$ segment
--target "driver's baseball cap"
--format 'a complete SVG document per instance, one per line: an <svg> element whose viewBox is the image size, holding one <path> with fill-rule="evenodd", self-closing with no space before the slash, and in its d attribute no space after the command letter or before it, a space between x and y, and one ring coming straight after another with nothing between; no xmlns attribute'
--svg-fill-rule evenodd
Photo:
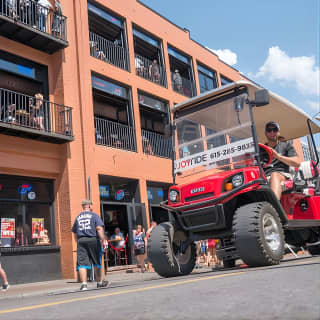
<svg viewBox="0 0 320 320"><path fill-rule="evenodd" d="M92 205L92 201L88 199L82 200L82 204L81 202L82 206L88 205Z"/></svg>
<svg viewBox="0 0 320 320"><path fill-rule="evenodd" d="M265 126L265 130L266 129L272 126L277 128L278 130L279 131L280 131L280 127L278 123L273 121L268 122Z"/></svg>

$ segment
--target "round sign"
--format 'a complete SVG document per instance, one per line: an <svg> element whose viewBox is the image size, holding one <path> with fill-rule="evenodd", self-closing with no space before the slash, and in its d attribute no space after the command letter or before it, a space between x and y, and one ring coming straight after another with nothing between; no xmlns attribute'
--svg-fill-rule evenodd
<svg viewBox="0 0 320 320"><path fill-rule="evenodd" d="M27 195L29 200L34 200L36 197L36 193L32 191L27 194L29 195Z"/></svg>

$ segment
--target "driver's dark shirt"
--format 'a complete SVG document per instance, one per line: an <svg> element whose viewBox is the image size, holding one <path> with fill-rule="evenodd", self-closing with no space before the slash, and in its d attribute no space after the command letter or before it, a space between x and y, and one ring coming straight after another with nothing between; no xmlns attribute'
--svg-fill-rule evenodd
<svg viewBox="0 0 320 320"><path fill-rule="evenodd" d="M277 145L272 148L276 150L276 152L283 156L289 157L293 157L297 156L296 150L295 149L291 143L279 141ZM267 176L271 174L273 172L289 172L289 166L279 160L275 158L274 157L270 165L264 168L265 175Z"/></svg>

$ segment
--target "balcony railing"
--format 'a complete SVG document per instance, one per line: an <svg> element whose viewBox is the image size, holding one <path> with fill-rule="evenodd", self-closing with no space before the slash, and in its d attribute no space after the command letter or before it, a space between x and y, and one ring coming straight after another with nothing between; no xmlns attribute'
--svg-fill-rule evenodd
<svg viewBox="0 0 320 320"><path fill-rule="evenodd" d="M20 132L19 136L29 136L33 138L39 139L39 135L51 136L58 139L73 140L72 123L72 108L61 105L44 100L41 94L38 94L33 97L5 89L0 88L0 126L1 132L17 135L17 131ZM39 140L51 140L46 138L45 138ZM52 141L58 143L63 143L60 141Z"/></svg>
<svg viewBox="0 0 320 320"><path fill-rule="evenodd" d="M109 120L98 118L100 117L95 117L95 128L96 144L102 145L114 148L126 150L131 151L136 151L136 142L135 129L126 125L120 124Z"/></svg>
<svg viewBox="0 0 320 320"><path fill-rule="evenodd" d="M181 80L177 77L174 77L174 73L171 73L172 87L173 90L183 95L188 97L192 97L194 95L193 92L193 86L192 81L180 75Z"/></svg>
<svg viewBox="0 0 320 320"><path fill-rule="evenodd" d="M142 129L141 131L142 135L142 139L143 151L146 154L152 155L165 158L171 158L172 156L172 143L171 139L165 139L163 135L153 132Z"/></svg>
<svg viewBox="0 0 320 320"><path fill-rule="evenodd" d="M10 19L15 22L21 23L25 25L55 37L62 40L67 41L66 24L66 17L62 15L57 11L55 11L51 8L40 5L34 0L0 0L0 15Z"/></svg>
<svg viewBox="0 0 320 320"><path fill-rule="evenodd" d="M128 57L126 48L114 43L113 42L102 37L92 32L89 33L90 43L90 54L94 57L114 65L119 68L126 70L128 70Z"/></svg>
<svg viewBox="0 0 320 320"><path fill-rule="evenodd" d="M166 76L165 69L160 65L158 63L153 65L153 61L140 55L136 54L135 55L135 64L136 74L144 78L160 85L164 87L166 87Z"/></svg>

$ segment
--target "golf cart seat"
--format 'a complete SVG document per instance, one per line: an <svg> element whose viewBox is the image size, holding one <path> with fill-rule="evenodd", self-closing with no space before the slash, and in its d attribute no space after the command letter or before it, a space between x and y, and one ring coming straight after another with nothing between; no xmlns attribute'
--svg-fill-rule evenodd
<svg viewBox="0 0 320 320"><path fill-rule="evenodd" d="M299 168L291 168L291 170L290 170L294 175L293 180L289 179L281 183L282 187L282 192L287 191L292 189L299 190L303 189L308 188L312 189L311 193L314 193L314 189L316 186L315 179L319 177L319 169L314 161L304 161L300 164Z"/></svg>

